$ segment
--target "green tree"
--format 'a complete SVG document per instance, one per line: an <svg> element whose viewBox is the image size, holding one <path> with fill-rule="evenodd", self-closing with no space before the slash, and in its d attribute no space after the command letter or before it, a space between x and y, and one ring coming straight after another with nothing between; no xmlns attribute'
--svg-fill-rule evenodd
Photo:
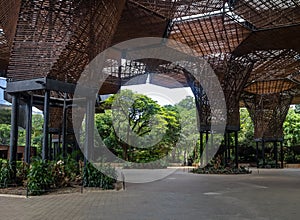
<svg viewBox="0 0 300 220"><path fill-rule="evenodd" d="M32 146L38 147L37 148L38 152L42 151L41 150L42 145L43 129L43 115L39 114L33 114L32 117Z"/></svg>
<svg viewBox="0 0 300 220"><path fill-rule="evenodd" d="M43 127L43 116L38 114L34 114L32 117L32 146L38 147L39 150L41 147L41 141L43 134L42 125ZM9 124L0 124L0 144L7 145L11 144L10 143L10 135L11 125ZM19 132L18 139L18 145L20 146L24 146L25 144L25 138L26 132L25 134L25 129L19 127L18 130L19 128L18 134Z"/></svg>
<svg viewBox="0 0 300 220"><path fill-rule="evenodd" d="M11 110L7 108L1 108L0 106L0 124L10 124L11 122Z"/></svg>
<svg viewBox="0 0 300 220"><path fill-rule="evenodd" d="M178 109L177 110L179 113L181 129L180 132L180 140L181 140L179 145L180 147L177 152L178 156L177 154L178 159L183 160L186 164L188 161L188 159L192 159L194 161L199 158L198 151L199 153L199 144L198 140L199 134L197 126L197 112L194 98L190 96L188 96L177 104L174 106Z"/></svg>
<svg viewBox="0 0 300 220"><path fill-rule="evenodd" d="M252 162L256 160L256 148L254 140L254 126L251 118L247 109L245 108L240 108L240 130L238 136L239 150L238 148L240 161L245 162Z"/></svg>
<svg viewBox="0 0 300 220"><path fill-rule="evenodd" d="M110 97L106 101L107 104L113 106L113 112L108 112L103 115L95 119L100 121L96 123L98 128L102 126L99 131L103 139L106 139L106 143L111 144L117 144L117 146L110 146L115 153L119 151L115 148L122 147L122 157L126 160L137 161L141 159L141 153L151 155L155 157L161 152L164 145L161 144L149 147L147 143L152 142L154 138L159 137L163 131L167 131L167 115L164 108L160 106L157 102L144 95L134 93L130 90L123 90L123 91ZM109 132L109 127L112 127L112 131ZM142 158L145 160L151 158Z"/></svg>
<svg viewBox="0 0 300 220"><path fill-rule="evenodd" d="M284 131L284 145L288 147L291 147L296 145L300 145L300 114L296 113L296 112L294 109L290 109L283 125Z"/></svg>
<svg viewBox="0 0 300 220"><path fill-rule="evenodd" d="M295 105L295 113L299 114L300 112L300 104L296 104L298 105Z"/></svg>
<svg viewBox="0 0 300 220"><path fill-rule="evenodd" d="M7 124L0 124L0 144L5 145L9 145L10 138L10 134L11 126Z"/></svg>

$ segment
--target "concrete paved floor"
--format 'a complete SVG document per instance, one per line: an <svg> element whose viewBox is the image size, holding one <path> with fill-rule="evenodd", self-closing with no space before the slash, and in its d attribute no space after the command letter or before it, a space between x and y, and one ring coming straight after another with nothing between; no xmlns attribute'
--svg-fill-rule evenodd
<svg viewBox="0 0 300 220"><path fill-rule="evenodd" d="M282 220L295 219L300 219L300 169L285 169L283 170L262 170L258 173L255 169L251 175L235 175L231 176L213 175L198 175L192 174L179 170L165 179L150 183L144 184L128 184L126 191L89 192L60 195L49 195L25 199L23 198L14 198L0 197L0 219L66 219L128 219L133 220L152 219L228 219L232 220L237 219L274 219Z"/></svg>

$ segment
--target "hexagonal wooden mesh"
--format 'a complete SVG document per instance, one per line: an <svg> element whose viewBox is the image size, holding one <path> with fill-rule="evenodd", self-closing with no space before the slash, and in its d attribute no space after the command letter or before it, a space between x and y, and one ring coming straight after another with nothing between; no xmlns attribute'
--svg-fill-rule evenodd
<svg viewBox="0 0 300 220"><path fill-rule="evenodd" d="M285 119L294 94L292 90L279 93L265 94L255 94L247 93L243 95L243 99L252 119L254 126L254 138L257 140L283 140L283 123Z"/></svg>
<svg viewBox="0 0 300 220"><path fill-rule="evenodd" d="M11 57L8 77L14 80L22 80L49 76L47 77L69 82L76 82L82 71L89 61L95 57L100 52L109 46L114 32L121 14L125 1L118 2L106 0L69 1L51 0L36 1L22 0L21 8L18 20L18 27L14 41L14 45Z"/></svg>

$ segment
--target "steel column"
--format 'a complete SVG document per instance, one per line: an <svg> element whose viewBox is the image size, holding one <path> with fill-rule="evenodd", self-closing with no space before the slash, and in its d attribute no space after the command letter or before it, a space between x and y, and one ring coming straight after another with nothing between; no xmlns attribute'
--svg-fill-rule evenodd
<svg viewBox="0 0 300 220"><path fill-rule="evenodd" d="M54 158L53 154L52 154L53 140L52 134L53 135L52 133L49 133L49 143L48 158L51 160L55 159Z"/></svg>
<svg viewBox="0 0 300 220"><path fill-rule="evenodd" d="M208 144L209 136L209 131L206 131L206 138L205 153L205 162L207 165L208 161L208 150L209 142Z"/></svg>
<svg viewBox="0 0 300 220"><path fill-rule="evenodd" d="M12 103L11 122L10 141L10 164L13 171L13 179L15 179L16 175L16 165L17 155L18 137L18 123L19 105L19 99L18 94L12 94Z"/></svg>
<svg viewBox="0 0 300 220"><path fill-rule="evenodd" d="M256 157L257 169L259 166L259 154L258 147L259 143L257 141L256 143Z"/></svg>
<svg viewBox="0 0 300 220"><path fill-rule="evenodd" d="M284 168L283 163L284 158L283 149L283 143L284 142L280 141L280 148L281 162L281 168Z"/></svg>
<svg viewBox="0 0 300 220"><path fill-rule="evenodd" d="M265 142L263 138L262 141L262 156L263 164L263 168L265 165Z"/></svg>
<svg viewBox="0 0 300 220"><path fill-rule="evenodd" d="M235 151L235 165L237 169L238 167L238 160L239 162L238 157L238 131L235 131L234 135L235 133L235 149L234 147Z"/></svg>
<svg viewBox="0 0 300 220"><path fill-rule="evenodd" d="M26 123L26 137L25 150L24 154L25 153L24 161L28 164L30 164L31 145L31 137L32 131L31 133L32 127L32 108L33 98L31 95L30 97L27 101L26 106L26 116L27 114Z"/></svg>
<svg viewBox="0 0 300 220"><path fill-rule="evenodd" d="M199 160L202 167L203 163L203 152L204 148L203 143L203 132L200 131L200 155L199 153L200 157L200 160Z"/></svg>
<svg viewBox="0 0 300 220"><path fill-rule="evenodd" d="M63 114L62 131L62 154L63 158L66 158L67 154L67 106L66 101L67 95L65 92L64 101L63 110Z"/></svg>
<svg viewBox="0 0 300 220"><path fill-rule="evenodd" d="M228 154L227 152L228 159L227 159L229 163L231 160L231 155L230 146L231 142L230 138L231 140L230 132L228 132L227 135L227 139L228 143L227 146Z"/></svg>
<svg viewBox="0 0 300 220"><path fill-rule="evenodd" d="M43 133L43 138L42 155L42 159L44 160L48 160L49 142L49 117L50 103L49 105L50 97L50 91L48 90L45 91L44 104L44 116Z"/></svg>
<svg viewBox="0 0 300 220"><path fill-rule="evenodd" d="M274 144L274 150L275 164L275 168L279 167L278 166L278 152L277 145L277 141L275 141Z"/></svg>
<svg viewBox="0 0 300 220"><path fill-rule="evenodd" d="M226 166L228 162L227 159L228 158L227 153L227 131L225 131L224 138L224 162L225 164L224 165Z"/></svg>
<svg viewBox="0 0 300 220"><path fill-rule="evenodd" d="M85 149L85 158L88 159L93 159L94 140L94 119L95 109L94 100L87 99L86 117L86 121L85 132L86 136L85 143L86 144Z"/></svg>

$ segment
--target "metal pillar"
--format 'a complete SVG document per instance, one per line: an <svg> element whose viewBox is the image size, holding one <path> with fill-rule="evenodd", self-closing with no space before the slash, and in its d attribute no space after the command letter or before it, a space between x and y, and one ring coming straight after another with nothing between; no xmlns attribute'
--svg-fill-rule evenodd
<svg viewBox="0 0 300 220"><path fill-rule="evenodd" d="M207 129L206 134L206 138L205 153L205 162L208 163L208 147L209 143L208 145L209 136L209 132Z"/></svg>
<svg viewBox="0 0 300 220"><path fill-rule="evenodd" d="M265 166L265 142L263 138L262 141L262 156L263 164L262 164L264 168Z"/></svg>
<svg viewBox="0 0 300 220"><path fill-rule="evenodd" d="M85 158L88 159L93 159L94 138L94 117L95 111L94 100L89 100L91 99L87 100L87 104L86 119L85 134L86 132L86 140L85 145L86 143L85 150Z"/></svg>
<svg viewBox="0 0 300 220"><path fill-rule="evenodd" d="M263 162L263 166L264 168L266 163L265 156L265 141L266 140L262 139L261 146L261 151Z"/></svg>
<svg viewBox="0 0 300 220"><path fill-rule="evenodd" d="M10 164L13 171L13 179L15 179L16 175L16 164L17 154L18 136L18 122L19 104L19 99L18 94L12 94L12 102L11 121L10 142Z"/></svg>
<svg viewBox="0 0 300 220"><path fill-rule="evenodd" d="M211 154L214 144L213 133L213 131L211 131L211 143L209 151L209 154ZM207 154L207 156L208 156L208 155ZM213 155L212 154L212 156L213 156Z"/></svg>
<svg viewBox="0 0 300 220"><path fill-rule="evenodd" d="M203 152L204 148L203 143L203 132L200 131L200 154L199 152L200 159L200 163L202 167L203 164Z"/></svg>
<svg viewBox="0 0 300 220"><path fill-rule="evenodd" d="M227 131L225 131L224 138L224 162L225 166L226 166L228 162L227 159L228 158L227 153Z"/></svg>
<svg viewBox="0 0 300 220"><path fill-rule="evenodd" d="M63 158L66 158L67 154L67 108L66 101L67 95L65 92L64 101L63 110L63 114L62 131L62 154Z"/></svg>
<svg viewBox="0 0 300 220"><path fill-rule="evenodd" d="M58 143L56 151L57 157L61 154L61 146L62 140L61 142L62 136L61 138L62 134L61 136L61 131L59 131L58 138Z"/></svg>
<svg viewBox="0 0 300 220"><path fill-rule="evenodd" d="M238 131L235 131L234 135L235 133L235 145L234 147L235 151L234 149L235 153L234 151L235 155L235 165L237 169L238 167L238 160L239 162L238 157Z"/></svg>
<svg viewBox="0 0 300 220"><path fill-rule="evenodd" d="M53 161L54 157L52 153L52 149L53 145L52 140L53 140L52 135L54 134L50 133L49 136L49 144L48 157L51 161L52 159Z"/></svg>
<svg viewBox="0 0 300 220"><path fill-rule="evenodd" d="M228 143L227 146L228 154L227 152L228 157L227 161L228 160L229 163L231 159L230 145L230 141L231 137L230 136L230 132L228 132L227 135L227 139Z"/></svg>
<svg viewBox="0 0 300 220"><path fill-rule="evenodd" d="M279 167L278 166L278 152L277 145L277 141L276 141L272 144L274 144L274 150L275 164L275 168Z"/></svg>
<svg viewBox="0 0 300 220"><path fill-rule="evenodd" d="M44 116L43 133L43 138L42 155L42 159L44 160L48 160L49 140L49 116L50 104L49 106L50 98L50 91L48 90L45 91L44 104Z"/></svg>
<svg viewBox="0 0 300 220"><path fill-rule="evenodd" d="M258 146L258 142L256 142L256 157L257 169L259 166L259 155Z"/></svg>
<svg viewBox="0 0 300 220"><path fill-rule="evenodd" d="M88 181L87 173L86 169L87 169L87 161L93 159L94 154L93 156L94 142L94 122L95 106L94 101L90 96L87 100L86 113L85 133L86 137L85 138L84 159L84 171L83 186L85 186L89 184Z"/></svg>
<svg viewBox="0 0 300 220"><path fill-rule="evenodd" d="M55 160L57 157L57 152L56 154L57 148L57 143L54 143L53 146L52 155L53 153L53 159Z"/></svg>
<svg viewBox="0 0 300 220"><path fill-rule="evenodd" d="M80 152L81 152L78 142L81 140L77 140L75 137L75 141L74 145L75 143L76 157L76 158L77 163L80 159ZM74 135L78 137L80 137L80 129L76 128L73 127Z"/></svg>
<svg viewBox="0 0 300 220"><path fill-rule="evenodd" d="M33 98L31 95L30 97L27 101L26 106L26 112L27 116L26 121L26 137L25 150L24 154L25 153L24 161L28 164L30 164L31 145L31 141L32 119L32 108Z"/></svg>
<svg viewBox="0 0 300 220"><path fill-rule="evenodd" d="M281 162L281 168L284 168L283 163L284 158L283 149L283 141L280 141L280 148Z"/></svg>

